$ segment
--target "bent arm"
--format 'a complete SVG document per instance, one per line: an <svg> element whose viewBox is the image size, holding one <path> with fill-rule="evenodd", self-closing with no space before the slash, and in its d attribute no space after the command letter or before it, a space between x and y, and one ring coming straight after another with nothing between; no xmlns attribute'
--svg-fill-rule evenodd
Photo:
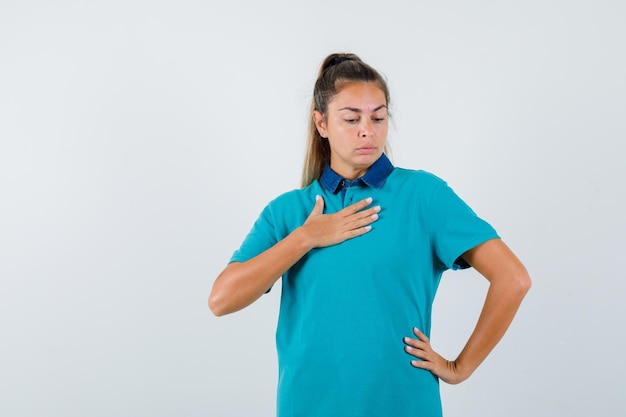
<svg viewBox="0 0 626 417"><path fill-rule="evenodd" d="M304 224L297 228L283 239L267 250L247 261L230 263L215 280L209 298L209 307L216 317L241 310L251 304L267 291L283 274L313 248L330 246L361 235L367 232L372 228L368 225L376 220L380 206L363 209L373 201L369 198L362 200L334 214L323 215L324 203L322 198L318 197L311 213Z"/></svg>
<svg viewBox="0 0 626 417"><path fill-rule="evenodd" d="M485 302L475 328L464 348L454 362L457 374L463 380L469 377L483 361L501 339L512 321L524 297L531 286L531 280L524 266L509 248L499 239L492 239L470 250L463 255L464 259L490 282Z"/></svg>
<svg viewBox="0 0 626 417"><path fill-rule="evenodd" d="M311 248L300 227L268 250L245 262L234 262L229 264L214 282L209 299L209 306L212 312L217 316L228 314L242 309L251 304L267 291L282 275L286 271L307 253Z"/></svg>
<svg viewBox="0 0 626 417"><path fill-rule="evenodd" d="M531 281L525 268L519 260L500 239L492 239L464 253L462 257L490 282L485 302L475 328L468 341L456 360L450 362L434 351L427 336L417 328L413 329L417 339L405 337L405 351L419 359L411 362L413 366L428 370L446 382L452 384L460 383L469 377L478 367L501 339L512 321L524 297L531 285Z"/></svg>

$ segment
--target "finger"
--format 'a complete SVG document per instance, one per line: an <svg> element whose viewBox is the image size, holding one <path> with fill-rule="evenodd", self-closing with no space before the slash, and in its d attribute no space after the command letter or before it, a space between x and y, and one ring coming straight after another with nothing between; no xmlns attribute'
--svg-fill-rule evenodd
<svg viewBox="0 0 626 417"><path fill-rule="evenodd" d="M316 195L316 201L313 209L311 213L311 215L319 215L323 214L324 206L324 200L320 195Z"/></svg>
<svg viewBox="0 0 626 417"><path fill-rule="evenodd" d="M435 362L437 358L430 353L419 349L413 348L410 346L405 346L405 352L413 357L411 360L411 364L415 367L426 369L430 370L435 369L436 364Z"/></svg>
<svg viewBox="0 0 626 417"><path fill-rule="evenodd" d="M407 345L414 348L422 350L426 350L427 349L429 345L426 343L419 340L414 339L407 337L405 337L403 341Z"/></svg>
<svg viewBox="0 0 626 417"><path fill-rule="evenodd" d="M344 232L344 235L346 239L350 239L355 237L360 236L368 232L372 229L372 227L368 225L365 226L356 228Z"/></svg>
<svg viewBox="0 0 626 417"><path fill-rule="evenodd" d="M432 371L433 370L433 366L431 362L426 361L422 360L411 360L411 365L416 368Z"/></svg>
<svg viewBox="0 0 626 417"><path fill-rule="evenodd" d="M405 348L405 352L410 355L414 357L411 361L411 364L415 367L423 369L434 370L438 368L438 357L430 352L425 351L407 346Z"/></svg>
<svg viewBox="0 0 626 417"><path fill-rule="evenodd" d="M375 206L365 210L359 211L351 215L353 217L359 219L363 219L367 218L373 215L376 219L378 214L381 210L381 206Z"/></svg>
<svg viewBox="0 0 626 417"><path fill-rule="evenodd" d="M368 197L343 209L341 212L346 215L350 215L360 211L361 210L369 205L373 201L371 197Z"/></svg>
<svg viewBox="0 0 626 417"><path fill-rule="evenodd" d="M427 354L428 353L423 350L409 345L405 345L404 349L406 353L413 356L424 360L426 358Z"/></svg>
<svg viewBox="0 0 626 417"><path fill-rule="evenodd" d="M354 219L351 220L347 219L346 226L350 229L355 229L363 227L368 225L378 220L378 215L377 213L373 213L366 216L364 216Z"/></svg>
<svg viewBox="0 0 626 417"><path fill-rule="evenodd" d="M414 334L418 337L418 339L424 342L429 342L429 338L422 332L416 327L415 326L413 330Z"/></svg>

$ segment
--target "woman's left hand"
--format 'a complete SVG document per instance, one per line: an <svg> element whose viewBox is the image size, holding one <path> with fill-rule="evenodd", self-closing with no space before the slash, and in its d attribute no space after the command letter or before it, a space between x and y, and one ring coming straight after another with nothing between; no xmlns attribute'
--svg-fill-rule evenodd
<svg viewBox="0 0 626 417"><path fill-rule="evenodd" d="M468 378L462 375L457 368L455 361L448 361L432 349L430 342L427 336L418 329L414 327L414 333L417 339L406 337L404 339L405 345L405 351L418 359L411 361L411 365L418 368L427 370L448 384L457 384Z"/></svg>

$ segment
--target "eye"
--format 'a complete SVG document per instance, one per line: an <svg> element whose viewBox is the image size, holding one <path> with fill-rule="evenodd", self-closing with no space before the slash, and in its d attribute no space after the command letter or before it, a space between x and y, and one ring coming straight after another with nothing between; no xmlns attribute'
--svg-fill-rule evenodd
<svg viewBox="0 0 626 417"><path fill-rule="evenodd" d="M351 118L349 119L344 119L344 121L350 124L354 124L358 122L360 120L355 118Z"/></svg>
<svg viewBox="0 0 626 417"><path fill-rule="evenodd" d="M386 119L383 117L374 117L372 118L373 122L378 123L382 122Z"/></svg>

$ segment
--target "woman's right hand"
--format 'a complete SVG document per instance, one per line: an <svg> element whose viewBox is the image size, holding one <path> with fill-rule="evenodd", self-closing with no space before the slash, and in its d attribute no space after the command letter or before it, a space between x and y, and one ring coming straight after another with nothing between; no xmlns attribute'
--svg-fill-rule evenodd
<svg viewBox="0 0 626 417"><path fill-rule="evenodd" d="M371 198L366 198L339 211L333 214L323 214L324 206L324 201L322 197L318 195L313 209L306 221L301 227L301 231L310 239L311 247L315 248L331 246L352 238L365 234L371 230L370 224L376 221L381 208L376 206L364 209L373 202Z"/></svg>

